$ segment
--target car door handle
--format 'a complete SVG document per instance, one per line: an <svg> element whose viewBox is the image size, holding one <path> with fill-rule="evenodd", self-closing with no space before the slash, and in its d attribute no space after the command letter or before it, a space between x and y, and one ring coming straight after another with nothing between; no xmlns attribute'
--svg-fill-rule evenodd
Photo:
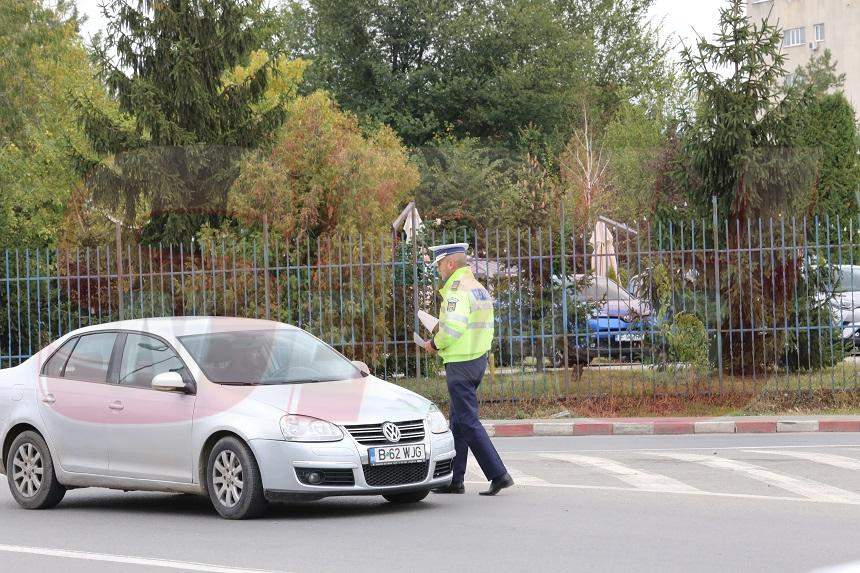
<svg viewBox="0 0 860 573"><path fill-rule="evenodd" d="M48 404L53 404L57 401L54 395L50 393L47 394L42 397L42 402Z"/></svg>
<svg viewBox="0 0 860 573"><path fill-rule="evenodd" d="M109 408L116 411L120 411L124 409L124 407L123 403L119 401L114 401L116 402L112 402L109 406Z"/></svg>

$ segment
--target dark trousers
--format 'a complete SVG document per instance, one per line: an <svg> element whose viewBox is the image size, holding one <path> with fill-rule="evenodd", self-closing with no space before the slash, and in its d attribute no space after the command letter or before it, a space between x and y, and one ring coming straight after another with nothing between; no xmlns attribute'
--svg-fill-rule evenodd
<svg viewBox="0 0 860 573"><path fill-rule="evenodd" d="M477 397L476 392L486 369L488 360L486 356L464 362L453 362L445 364L448 391L450 396L450 424L455 442L456 453L453 466L453 483L463 483L465 474L468 452L471 450L488 480L496 479L506 473L506 469L487 433L479 421Z"/></svg>

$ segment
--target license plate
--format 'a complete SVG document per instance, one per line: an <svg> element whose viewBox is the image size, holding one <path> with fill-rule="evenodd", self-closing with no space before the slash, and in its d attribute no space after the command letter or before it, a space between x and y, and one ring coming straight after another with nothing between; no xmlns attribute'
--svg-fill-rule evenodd
<svg viewBox="0 0 860 573"><path fill-rule="evenodd" d="M643 334L640 333L636 334L620 334L615 337L616 341L621 342L638 342L643 340Z"/></svg>
<svg viewBox="0 0 860 573"><path fill-rule="evenodd" d="M420 462L426 460L426 452L424 443L423 444L409 445L380 447L368 448L370 465L381 465L397 463Z"/></svg>

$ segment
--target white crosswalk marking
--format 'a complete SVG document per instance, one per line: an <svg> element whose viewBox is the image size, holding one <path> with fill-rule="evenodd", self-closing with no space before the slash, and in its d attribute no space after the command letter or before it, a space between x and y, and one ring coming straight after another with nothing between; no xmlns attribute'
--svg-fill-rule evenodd
<svg viewBox="0 0 860 573"><path fill-rule="evenodd" d="M593 467L606 472L639 489L650 491L667 492L692 492L701 491L696 488L680 481L660 474L647 473L606 458L563 453L540 454L543 458L563 461L583 466Z"/></svg>
<svg viewBox="0 0 860 573"><path fill-rule="evenodd" d="M549 483L543 479L526 473L516 468L511 467L506 464L508 472L518 485L543 486L549 485ZM474 457L470 455L467 462L467 475L471 481L487 481L483 473Z"/></svg>
<svg viewBox="0 0 860 573"><path fill-rule="evenodd" d="M548 485L548 482L543 479L523 472L517 468L507 467L509 473L517 485L542 486Z"/></svg>
<svg viewBox="0 0 860 573"><path fill-rule="evenodd" d="M860 470L860 460L849 457L826 453L801 451L779 450L744 450L754 453L782 456L786 456L841 468L853 470Z"/></svg>
<svg viewBox="0 0 860 573"><path fill-rule="evenodd" d="M654 452L656 455L699 464L714 468L728 470L811 499L819 501L850 503L860 503L860 495L849 491L812 480L777 473L749 463L715 456L684 453Z"/></svg>

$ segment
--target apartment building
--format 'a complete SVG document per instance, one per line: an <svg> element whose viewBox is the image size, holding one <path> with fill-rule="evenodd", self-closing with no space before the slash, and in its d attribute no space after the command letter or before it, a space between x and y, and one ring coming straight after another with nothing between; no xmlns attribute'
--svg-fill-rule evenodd
<svg viewBox="0 0 860 573"><path fill-rule="evenodd" d="M747 0L747 13L750 18L760 20L767 17L773 22L777 22L783 31L782 49L786 57L786 68L791 71L807 62L811 56L820 54L829 48L838 64L838 72L846 74L845 93L856 110L860 110L860 0Z"/></svg>

